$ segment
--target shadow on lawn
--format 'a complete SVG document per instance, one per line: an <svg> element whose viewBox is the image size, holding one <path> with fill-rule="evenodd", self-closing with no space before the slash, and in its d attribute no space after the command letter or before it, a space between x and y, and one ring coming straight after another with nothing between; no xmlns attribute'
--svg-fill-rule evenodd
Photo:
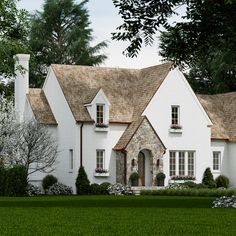
<svg viewBox="0 0 236 236"><path fill-rule="evenodd" d="M72 208L101 207L101 208L105 207L114 208L118 207L155 208L208 208L212 206L212 201L216 198L206 197L173 197L143 196L121 196L117 197L111 196L77 196L65 197L41 197L7 198L0 198L0 207L61 207Z"/></svg>

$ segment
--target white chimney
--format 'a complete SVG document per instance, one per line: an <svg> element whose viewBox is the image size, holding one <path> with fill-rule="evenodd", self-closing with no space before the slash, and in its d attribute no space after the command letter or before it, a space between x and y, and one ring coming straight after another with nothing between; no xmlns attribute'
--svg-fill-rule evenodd
<svg viewBox="0 0 236 236"><path fill-rule="evenodd" d="M29 63L30 55L26 54L18 54L14 56L15 62L15 75L16 73L15 82L15 86L14 90L15 96L15 108L19 116L19 120L20 122L23 121L24 110L25 110L26 95L29 91Z"/></svg>

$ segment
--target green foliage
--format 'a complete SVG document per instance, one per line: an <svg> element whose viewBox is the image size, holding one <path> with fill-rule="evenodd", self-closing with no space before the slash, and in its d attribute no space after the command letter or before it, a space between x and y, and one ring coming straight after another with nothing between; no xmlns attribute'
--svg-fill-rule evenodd
<svg viewBox="0 0 236 236"><path fill-rule="evenodd" d="M7 172L5 168L3 167L5 166L0 166L0 196L4 196L5 194L6 183L6 179L7 175L6 177Z"/></svg>
<svg viewBox="0 0 236 236"><path fill-rule="evenodd" d="M101 193L101 186L98 184L94 183L90 185L90 194L93 195L100 195Z"/></svg>
<svg viewBox="0 0 236 236"><path fill-rule="evenodd" d="M139 174L137 172L133 172L130 176L129 178L131 181L136 180L140 179L139 178Z"/></svg>
<svg viewBox="0 0 236 236"><path fill-rule="evenodd" d="M8 196L22 196L26 195L27 185L28 185L27 176L27 171L25 167L23 166L17 165L7 170L6 175L6 181L5 194Z"/></svg>
<svg viewBox="0 0 236 236"><path fill-rule="evenodd" d="M141 190L141 195L148 195L167 196L190 196L209 197L214 197L227 196L231 196L236 194L236 189L213 189L205 188L201 189L193 188L183 188L179 189L168 189L150 190Z"/></svg>
<svg viewBox="0 0 236 236"><path fill-rule="evenodd" d="M236 0L204 1L193 1L175 0L157 1L149 0L145 1L139 0L113 0L114 5L119 8L119 12L122 16L124 23L117 28L117 32L113 34L113 39L127 41L131 42L126 50L125 54L131 57L137 56L143 44L148 45L153 43L156 34L160 29L161 25L163 31L160 38L160 54L165 60L172 61L183 69L188 68L190 71L187 77L194 90L199 93L216 93L232 91L236 91L236 28L235 24L236 20ZM178 22L173 22L170 18L178 13L179 7L186 6L186 11L182 15Z"/></svg>
<svg viewBox="0 0 236 236"><path fill-rule="evenodd" d="M29 51L28 43L27 42L27 38L29 30L27 18L29 14L24 10L18 10L16 6L16 0L1 0L0 3L0 43L1 47L0 48L0 76L2 75L10 77L14 74L14 61L13 56L18 53L27 52Z"/></svg>
<svg viewBox="0 0 236 236"><path fill-rule="evenodd" d="M217 187L217 188L221 187L228 188L229 182L228 176L227 178L225 175L219 175L215 180Z"/></svg>
<svg viewBox="0 0 236 236"><path fill-rule="evenodd" d="M76 179L76 190L78 195L86 195L90 193L90 181L88 179L87 175L83 166L79 168L78 175Z"/></svg>
<svg viewBox="0 0 236 236"><path fill-rule="evenodd" d="M156 176L157 181L158 180L162 180L165 179L166 176L165 175L163 172L159 172Z"/></svg>
<svg viewBox="0 0 236 236"><path fill-rule="evenodd" d="M204 171L202 182L202 184L203 184L207 186L209 187L207 188L214 188L216 187L216 183L215 182L211 171L209 167Z"/></svg>
<svg viewBox="0 0 236 236"><path fill-rule="evenodd" d="M44 190L45 191L46 191L54 184L58 182L57 178L55 176L51 175L48 175L44 177L42 181L42 186Z"/></svg>
<svg viewBox="0 0 236 236"><path fill-rule="evenodd" d="M45 0L43 7L43 12L37 12L32 16L31 23L30 45L33 52L31 63L31 81L31 85L36 86L42 85L45 75L47 72L47 67L51 64L62 64L97 65L103 62L107 57L103 54L99 54L100 51L108 45L104 41L94 46L90 45L92 39L92 29L88 27L90 26L88 10L84 7L88 0L81 1L78 5L75 0Z"/></svg>
<svg viewBox="0 0 236 236"><path fill-rule="evenodd" d="M104 183L100 184L101 192L102 195L108 195L109 194L108 191L108 187L111 186L111 183L107 182L102 182Z"/></svg>

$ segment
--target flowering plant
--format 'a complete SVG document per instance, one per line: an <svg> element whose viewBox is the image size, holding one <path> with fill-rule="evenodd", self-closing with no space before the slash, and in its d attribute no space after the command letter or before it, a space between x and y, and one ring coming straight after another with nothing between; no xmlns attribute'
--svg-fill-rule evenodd
<svg viewBox="0 0 236 236"><path fill-rule="evenodd" d="M213 203L213 207L211 208L236 208L236 196L232 195L231 197L221 196L223 197L217 198Z"/></svg>
<svg viewBox="0 0 236 236"><path fill-rule="evenodd" d="M108 126L108 124L102 123L96 123L95 125L96 127L107 128Z"/></svg>
<svg viewBox="0 0 236 236"><path fill-rule="evenodd" d="M108 170L106 169L100 168L96 168L95 171L95 173L108 173Z"/></svg>
<svg viewBox="0 0 236 236"><path fill-rule="evenodd" d="M185 176L180 175L176 176L173 176L172 175L171 180L195 180L195 177L193 176Z"/></svg>
<svg viewBox="0 0 236 236"><path fill-rule="evenodd" d="M181 125L173 124L169 127L172 129L182 129L182 126Z"/></svg>

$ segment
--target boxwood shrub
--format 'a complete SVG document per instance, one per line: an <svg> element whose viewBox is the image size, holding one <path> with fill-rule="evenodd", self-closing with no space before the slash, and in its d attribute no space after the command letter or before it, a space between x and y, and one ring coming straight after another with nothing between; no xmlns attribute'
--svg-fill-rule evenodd
<svg viewBox="0 0 236 236"><path fill-rule="evenodd" d="M167 196L197 196L210 197L214 197L229 196L236 195L236 189L233 188L229 189L211 189L207 188L201 189L195 189L186 188L182 189L168 189L150 190L141 190L140 194L143 195L148 195Z"/></svg>

